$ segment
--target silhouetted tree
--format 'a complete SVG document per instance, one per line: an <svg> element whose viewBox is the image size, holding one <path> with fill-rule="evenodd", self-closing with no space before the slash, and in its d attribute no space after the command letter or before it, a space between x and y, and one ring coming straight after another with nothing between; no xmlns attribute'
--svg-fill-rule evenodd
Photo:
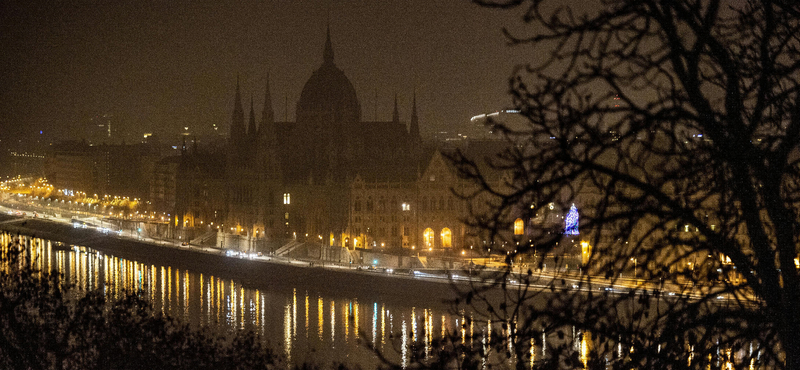
<svg viewBox="0 0 800 370"><path fill-rule="evenodd" d="M213 332L207 328L197 329L172 317L157 312L145 298L133 292L118 300L107 300L100 290L85 292L60 280L59 275L37 270L28 253L14 243L0 247L0 352L0 367L8 369L265 369L277 367L281 360L253 332L237 331L229 335Z"/></svg>
<svg viewBox="0 0 800 370"><path fill-rule="evenodd" d="M473 159L457 153L452 159L462 177L475 183L473 190L459 192L470 204L469 228L483 231L492 254L505 256L510 267L489 286L476 286L462 298L503 326L493 343L497 358L519 367L528 367L533 353L535 364L550 367L677 368L747 367L800 369L800 275L798 271L800 176L800 3L787 0L598 0L567 3L553 0L475 0L482 5L520 11L525 31L506 32L513 46L531 49L531 62L517 68L509 84L515 107L526 120L521 125L492 121L492 129L509 144L499 156ZM573 203L580 212L579 235L566 235L563 216ZM513 222L520 218L526 226L522 235L513 235ZM543 358L530 351L531 344L548 347ZM506 174L500 178L486 176L486 168Z"/></svg>

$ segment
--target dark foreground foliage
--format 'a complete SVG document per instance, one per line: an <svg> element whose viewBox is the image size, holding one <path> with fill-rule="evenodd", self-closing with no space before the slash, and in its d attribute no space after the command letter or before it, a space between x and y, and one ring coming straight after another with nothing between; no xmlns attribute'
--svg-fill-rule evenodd
<svg viewBox="0 0 800 370"><path fill-rule="evenodd" d="M800 129L800 2L785 0L473 0L496 9L512 9L521 21L506 32L510 43L530 51L530 58L518 67L508 82L518 120L487 122L506 149L488 158L470 157L467 149L450 156L460 179L468 183L452 190L468 203L467 228L480 238L476 246L486 255L505 258L506 272L489 287L480 284L464 294L464 301L512 334L489 341L496 351L510 352L504 366L521 368L543 363L562 368L589 367L624 369L738 368L800 369ZM497 289L504 297L498 304Z"/></svg>
<svg viewBox="0 0 800 370"><path fill-rule="evenodd" d="M145 298L135 293L130 293L120 300L108 302L101 291L84 292L61 282L58 275L35 270L24 252L12 245L3 249L0 271L0 368L9 369L257 369L273 368L281 361L254 333L239 331L227 336L213 332L206 328L196 329L176 319L157 312Z"/></svg>

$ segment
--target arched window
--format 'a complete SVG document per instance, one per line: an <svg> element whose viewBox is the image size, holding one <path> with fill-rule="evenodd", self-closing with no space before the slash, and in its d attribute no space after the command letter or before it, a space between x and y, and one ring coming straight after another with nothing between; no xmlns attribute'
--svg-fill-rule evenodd
<svg viewBox="0 0 800 370"><path fill-rule="evenodd" d="M524 221L520 218L519 218L514 221L514 235L523 235L524 233Z"/></svg>
<svg viewBox="0 0 800 370"><path fill-rule="evenodd" d="M385 211L386 206L386 202L384 198L382 197L381 197L378 202L378 211L382 211L381 212Z"/></svg>
<svg viewBox="0 0 800 370"><path fill-rule="evenodd" d="M367 212L371 212L374 210L374 206L373 201L371 197L369 197L366 202L366 210Z"/></svg>
<svg viewBox="0 0 800 370"><path fill-rule="evenodd" d="M361 210L361 202L360 198L356 198L355 202L354 203L354 211L356 212L360 212Z"/></svg>
<svg viewBox="0 0 800 370"><path fill-rule="evenodd" d="M424 231L423 235L423 239L425 247L426 248L432 248L434 245L434 231L430 228L426 228Z"/></svg>
<svg viewBox="0 0 800 370"><path fill-rule="evenodd" d="M452 233L450 229L448 228L444 228L441 232L442 247L445 248L451 248L452 246Z"/></svg>

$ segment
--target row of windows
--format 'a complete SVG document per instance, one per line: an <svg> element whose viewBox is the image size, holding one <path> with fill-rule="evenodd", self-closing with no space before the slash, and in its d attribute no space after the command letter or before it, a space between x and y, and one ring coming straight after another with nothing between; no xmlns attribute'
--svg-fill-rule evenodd
<svg viewBox="0 0 800 370"><path fill-rule="evenodd" d="M428 211L447 210L452 211L456 208L454 199L451 197L445 201L445 197L438 197L438 201L436 197L421 197L419 205L421 211ZM385 199L381 198L375 203L371 197L366 200L364 209L366 212L379 211L387 211L387 203ZM403 203L399 204L399 207L392 207L391 210L411 211L411 204L406 202ZM362 212L362 202L360 198L358 198L354 201L353 208L355 212ZM390 204L397 205L397 199L393 197Z"/></svg>
<svg viewBox="0 0 800 370"><path fill-rule="evenodd" d="M402 230L402 236L409 236L410 230L409 226L403 226L400 228L394 224L389 230L390 234L388 236L395 237L400 236L398 231ZM386 237L387 235L387 228L375 228L374 231L374 237ZM353 235L359 235L362 233L362 229L359 227L353 227ZM368 228L366 231L368 232L372 230Z"/></svg>
<svg viewBox="0 0 800 370"><path fill-rule="evenodd" d="M397 215L393 215L389 218L382 215L376 219L372 219L368 216L363 219L363 221L367 222L371 221L375 222L376 221L381 223L390 222L398 222L398 220L401 220ZM353 217L353 223L362 223L362 217L357 215ZM403 222L408 222L410 219L410 217L406 215L403 215L402 220Z"/></svg>
<svg viewBox="0 0 800 370"><path fill-rule="evenodd" d="M448 228L443 228L439 234L441 243L440 243L443 248L448 248L452 247L452 231ZM435 238L436 236L432 228L426 228L423 233L423 238L424 246L429 248L435 246Z"/></svg>

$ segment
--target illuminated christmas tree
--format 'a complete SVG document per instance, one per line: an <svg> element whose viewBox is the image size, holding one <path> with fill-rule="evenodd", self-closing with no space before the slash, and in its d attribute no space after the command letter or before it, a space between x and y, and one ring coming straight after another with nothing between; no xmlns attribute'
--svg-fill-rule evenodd
<svg viewBox="0 0 800 370"><path fill-rule="evenodd" d="M573 203L566 217L565 222L565 228L564 235L579 235L579 228L578 230L579 222L579 215L576 207Z"/></svg>

